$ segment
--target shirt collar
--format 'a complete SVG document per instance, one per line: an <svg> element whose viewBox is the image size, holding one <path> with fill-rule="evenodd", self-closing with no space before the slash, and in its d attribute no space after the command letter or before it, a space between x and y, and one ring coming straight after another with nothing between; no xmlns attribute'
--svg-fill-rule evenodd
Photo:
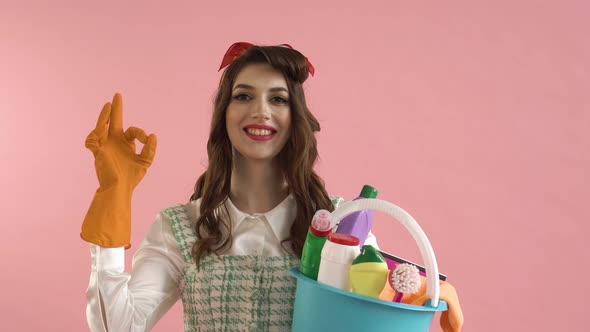
<svg viewBox="0 0 590 332"><path fill-rule="evenodd" d="M289 194L285 199L270 211L263 213L255 213L251 215L241 211L235 206L229 197L226 199L226 204L232 223L232 231L236 229L245 218L253 217L264 216L277 238L282 241L289 237L291 227L296 215L296 201L292 194Z"/></svg>

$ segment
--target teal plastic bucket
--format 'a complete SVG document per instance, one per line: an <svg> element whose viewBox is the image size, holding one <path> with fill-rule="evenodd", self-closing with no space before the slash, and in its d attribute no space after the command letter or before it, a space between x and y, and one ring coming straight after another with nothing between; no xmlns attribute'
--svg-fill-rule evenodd
<svg viewBox="0 0 590 332"><path fill-rule="evenodd" d="M435 312L448 310L446 302L440 300L438 307L434 308L428 305L418 306L385 301L364 296L322 284L301 274L298 267L294 267L290 269L291 275L297 278L297 284L292 327L292 332L325 332L329 331L348 332L361 332L365 331L376 332L419 332L428 331Z"/></svg>
<svg viewBox="0 0 590 332"><path fill-rule="evenodd" d="M336 225L340 220L350 214L361 210L370 209L379 211L389 214L401 222L415 239L424 260L427 281L426 292L431 299L423 306L412 305L385 301L349 292L320 283L301 274L298 267L291 268L289 272L297 281L292 327L292 332L325 332L329 331L348 332L361 332L365 331L378 332L427 332L430 328L435 312L448 310L446 302L439 300L439 294L438 269L433 250L425 234L415 220L404 210L388 202L375 199L361 199L345 203L333 212L331 218L332 226Z"/></svg>

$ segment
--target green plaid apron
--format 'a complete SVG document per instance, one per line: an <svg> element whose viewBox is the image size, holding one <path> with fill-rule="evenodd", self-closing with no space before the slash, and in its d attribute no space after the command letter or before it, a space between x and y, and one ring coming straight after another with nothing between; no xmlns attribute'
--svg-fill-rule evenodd
<svg viewBox="0 0 590 332"><path fill-rule="evenodd" d="M242 256L234 255L220 256L210 255L202 259L200 271L196 267L190 253L192 247L196 240L188 215L183 204L165 208L164 212L168 215L185 264L180 284L184 311L184 331L290 331L292 318L296 280L288 273L288 269L301 263L295 256L276 256L270 257L246 255Z"/></svg>

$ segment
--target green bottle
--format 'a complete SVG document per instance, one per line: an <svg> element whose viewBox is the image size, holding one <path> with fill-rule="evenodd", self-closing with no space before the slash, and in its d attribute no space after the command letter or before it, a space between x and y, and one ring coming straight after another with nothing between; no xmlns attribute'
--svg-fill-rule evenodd
<svg viewBox="0 0 590 332"><path fill-rule="evenodd" d="M304 244L302 253L300 271L302 274L314 280L317 280L321 258L321 253L328 236L332 232L330 218L331 213L326 210L318 210L315 214L307 234L306 240Z"/></svg>

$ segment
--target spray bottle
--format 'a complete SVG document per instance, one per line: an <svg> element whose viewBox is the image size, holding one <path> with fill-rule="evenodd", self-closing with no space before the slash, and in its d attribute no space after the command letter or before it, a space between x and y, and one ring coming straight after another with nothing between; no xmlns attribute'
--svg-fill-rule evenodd
<svg viewBox="0 0 590 332"><path fill-rule="evenodd" d="M332 232L330 221L330 212L326 210L318 210L315 214L307 234L306 240L304 244L302 253L300 271L302 274L314 280L317 280L321 258L321 253L328 236Z"/></svg>
<svg viewBox="0 0 590 332"><path fill-rule="evenodd" d="M349 234L359 239L359 246L362 247L367 237L372 225L374 212L373 210L361 210L363 211L356 212L349 215L340 221L336 230L336 233ZM368 185L364 185L361 191L360 196L354 199L354 200L366 198L373 199L377 197L377 190L373 187Z"/></svg>

